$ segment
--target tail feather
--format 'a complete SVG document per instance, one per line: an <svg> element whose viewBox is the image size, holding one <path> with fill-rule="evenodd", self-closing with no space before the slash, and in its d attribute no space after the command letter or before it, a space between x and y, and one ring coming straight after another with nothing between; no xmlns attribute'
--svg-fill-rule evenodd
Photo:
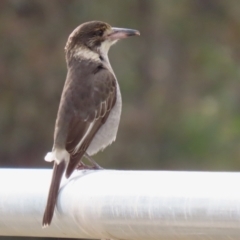
<svg viewBox="0 0 240 240"><path fill-rule="evenodd" d="M48 196L47 202L43 218L42 225L44 227L45 227L49 226L52 220L56 203L58 194L58 192L60 185L61 179L65 170L66 163L64 162L66 161L63 161L59 163L60 164L54 163L54 167L53 172L51 183Z"/></svg>

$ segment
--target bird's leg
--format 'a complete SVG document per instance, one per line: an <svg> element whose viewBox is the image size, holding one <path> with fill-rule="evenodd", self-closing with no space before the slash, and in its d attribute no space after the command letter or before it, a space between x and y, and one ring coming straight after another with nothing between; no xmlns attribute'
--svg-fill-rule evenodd
<svg viewBox="0 0 240 240"><path fill-rule="evenodd" d="M93 158L91 158L85 151L85 154L84 155L93 166L90 168L93 169L99 170L104 169L102 167L95 162Z"/></svg>

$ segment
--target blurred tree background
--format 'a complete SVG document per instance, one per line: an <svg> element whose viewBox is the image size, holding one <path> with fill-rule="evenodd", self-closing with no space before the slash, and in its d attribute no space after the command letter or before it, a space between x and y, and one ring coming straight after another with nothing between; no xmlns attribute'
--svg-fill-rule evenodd
<svg viewBox="0 0 240 240"><path fill-rule="evenodd" d="M141 33L140 37L130 38L119 43L110 50L109 58L120 84L123 100L123 111L117 141L103 152L96 155L95 159L105 168L123 169L186 170L219 170L238 171L240 167L240 15L240 5L239 1L195 0L168 1L158 0L131 0L127 1L115 0L90 1L86 0L0 0L0 154L0 167L53 167L42 159L52 146L54 125L59 102L66 74L64 47L68 37L72 30L81 23L92 20L108 21L112 26L138 29Z"/></svg>
<svg viewBox="0 0 240 240"><path fill-rule="evenodd" d="M227 2L214 0L151 1L141 0L122 1L118 0L87 1L67 0L30 0L7 1L1 0L0 5L0 158L1 167L52 167L43 161L43 156L52 148L54 125L60 97L66 74L64 47L69 34L80 23L91 20L100 20L108 22L113 26L133 28L140 30L142 36L128 39L119 43L110 50L110 60L120 83L123 99L123 111L117 141L103 152L95 156L96 160L106 168L129 169L157 169L236 170L240 169L240 93L240 11L240 4L236 1Z"/></svg>

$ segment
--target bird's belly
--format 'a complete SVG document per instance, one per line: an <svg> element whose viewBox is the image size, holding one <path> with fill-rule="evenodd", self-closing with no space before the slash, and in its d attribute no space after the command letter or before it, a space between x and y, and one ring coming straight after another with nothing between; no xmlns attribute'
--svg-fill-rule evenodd
<svg viewBox="0 0 240 240"><path fill-rule="evenodd" d="M118 83L117 84L117 96L115 105L112 109L105 123L106 124L103 124L94 137L87 150L88 155L93 155L99 151L102 150L114 141L115 141L117 133L120 120L122 106L122 102L121 95Z"/></svg>

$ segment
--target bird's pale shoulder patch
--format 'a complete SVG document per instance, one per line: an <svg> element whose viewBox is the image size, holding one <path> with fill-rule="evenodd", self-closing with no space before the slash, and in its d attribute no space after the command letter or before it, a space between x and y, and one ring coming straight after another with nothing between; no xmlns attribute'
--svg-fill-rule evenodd
<svg viewBox="0 0 240 240"><path fill-rule="evenodd" d="M85 47L79 47L75 49L74 49L73 53L73 57L77 58L78 59L89 60L97 62L101 62L99 54Z"/></svg>

